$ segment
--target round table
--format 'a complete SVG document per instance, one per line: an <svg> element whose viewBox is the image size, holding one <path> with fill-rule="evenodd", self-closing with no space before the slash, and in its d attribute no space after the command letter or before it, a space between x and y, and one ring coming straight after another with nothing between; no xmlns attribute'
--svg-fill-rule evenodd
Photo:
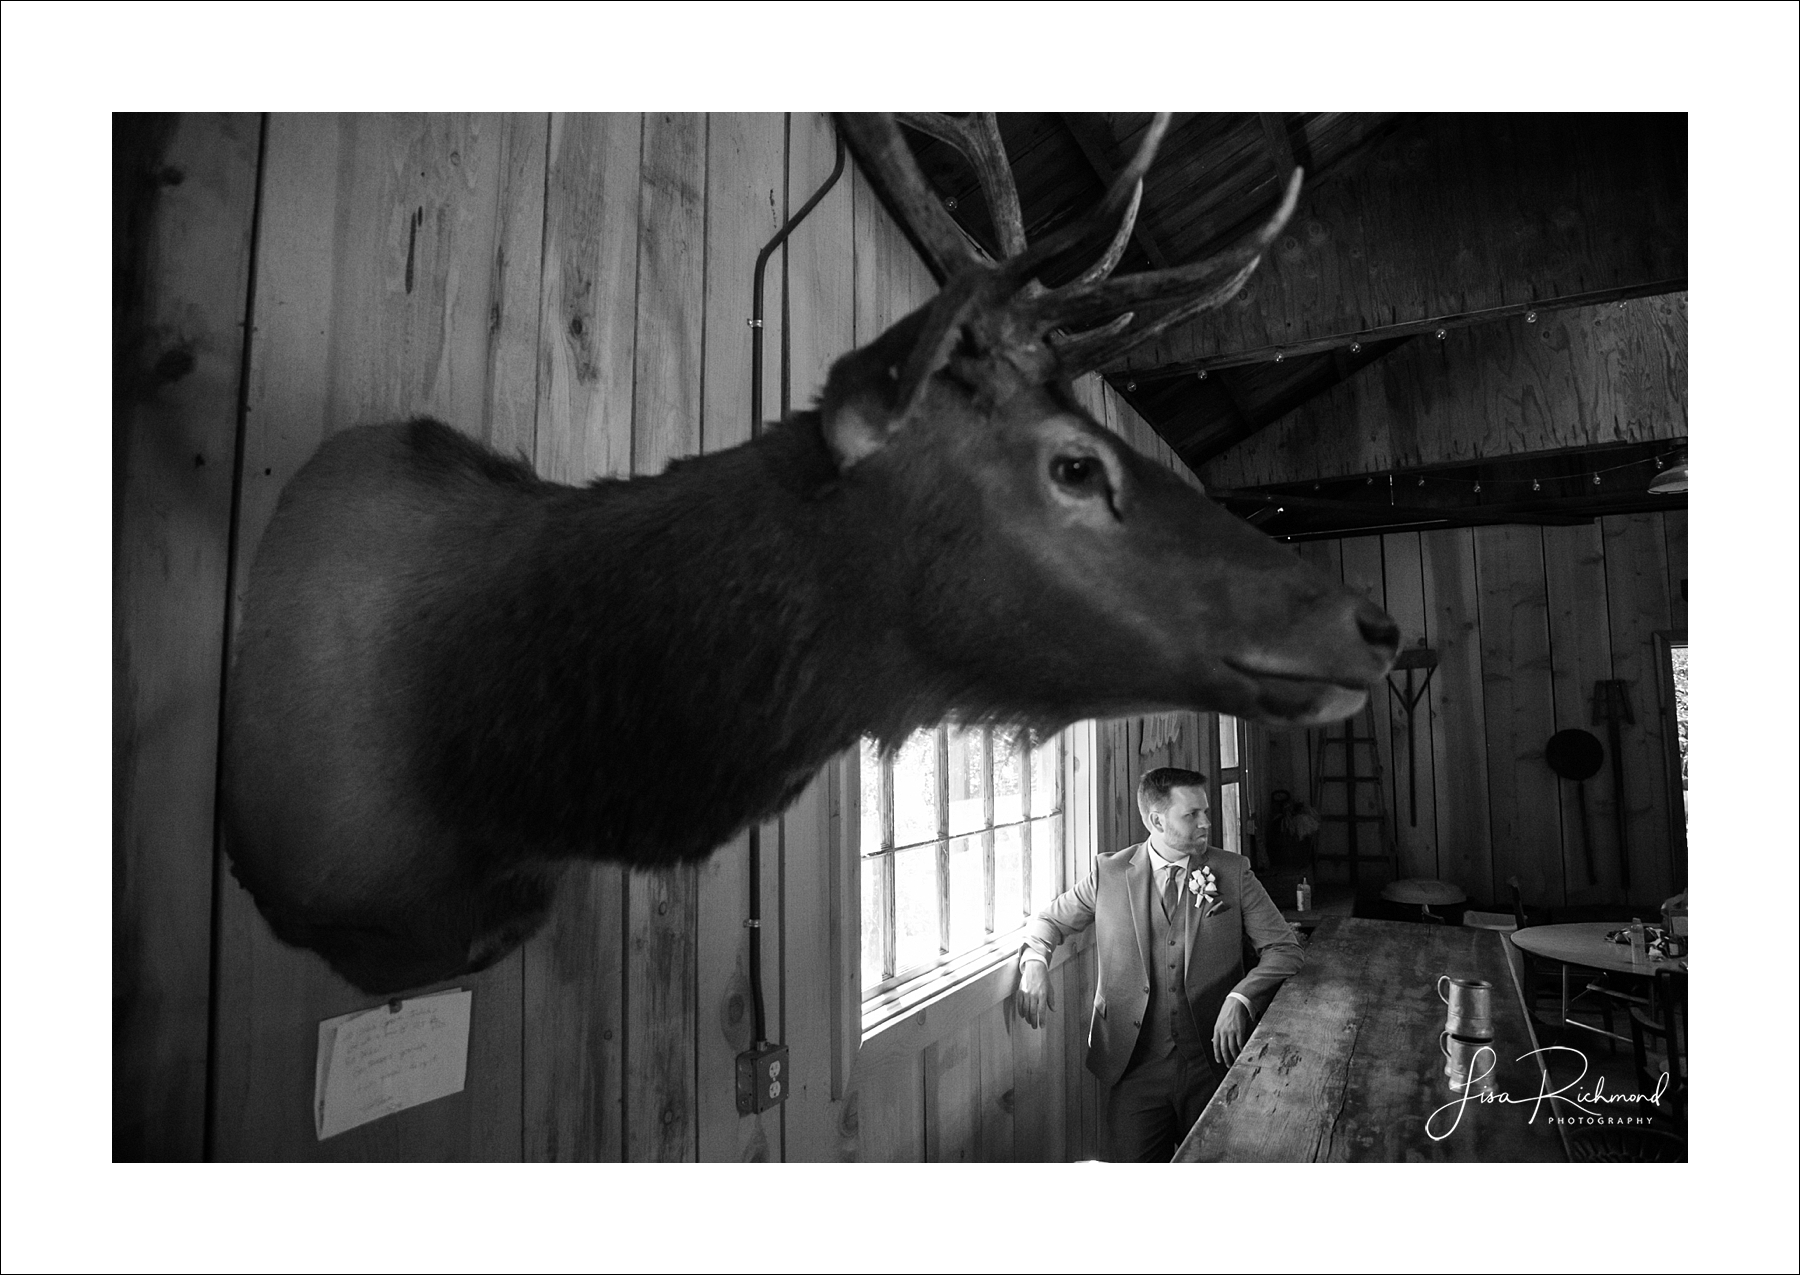
<svg viewBox="0 0 1800 1275"><path fill-rule="evenodd" d="M1448 908L1466 903L1467 897L1463 890L1451 884L1434 879L1420 878L1406 878L1390 882L1381 889L1380 897L1385 901L1419 909L1419 921L1441 921L1446 919L1431 910L1433 906Z"/></svg>
<svg viewBox="0 0 1800 1275"><path fill-rule="evenodd" d="M1511 932L1509 938L1519 949L1540 958L1561 964L1561 1017L1565 1025L1578 1027L1623 1041L1630 1038L1569 1018L1570 968L1574 966L1652 978L1662 970L1687 972L1687 958L1634 960L1629 944L1620 944L1608 941L1606 934L1626 927L1623 922L1586 922L1533 926Z"/></svg>
<svg viewBox="0 0 1800 1275"><path fill-rule="evenodd" d="M1510 938L1518 947L1536 956L1562 963L1613 972L1651 977L1664 968L1686 972L1686 958L1634 960L1629 944L1614 943L1606 939L1607 933L1627 928L1624 922L1586 922L1533 926L1514 931Z"/></svg>

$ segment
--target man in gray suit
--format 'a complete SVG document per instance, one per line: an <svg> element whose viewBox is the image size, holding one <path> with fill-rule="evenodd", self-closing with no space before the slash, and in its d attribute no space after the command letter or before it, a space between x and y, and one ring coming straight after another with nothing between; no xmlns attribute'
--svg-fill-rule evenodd
<svg viewBox="0 0 1800 1275"><path fill-rule="evenodd" d="M1303 950L1243 856L1210 848L1206 777L1194 771L1165 766L1145 773L1136 794L1140 813L1150 835L1146 842L1100 857L1094 870L1030 921L1021 957L1018 1011L1035 1028L1053 1007L1046 966L1058 943L1096 923L1099 969L1086 1064L1106 1087L1112 1159L1167 1161L1202 1111L1280 984L1303 966ZM1257 963L1246 972L1243 953L1246 938L1257 953Z"/></svg>

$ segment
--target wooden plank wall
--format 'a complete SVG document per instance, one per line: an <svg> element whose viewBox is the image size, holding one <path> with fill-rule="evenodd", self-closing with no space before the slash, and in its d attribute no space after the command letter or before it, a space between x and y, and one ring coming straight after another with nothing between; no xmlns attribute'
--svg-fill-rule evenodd
<svg viewBox="0 0 1800 1275"><path fill-rule="evenodd" d="M765 983L771 1031L793 1051L791 1099L761 1117L736 1114L732 1060L750 1041L746 836L698 868L656 875L577 869L544 931L503 963L455 983L475 993L466 1091L319 1143L311 1124L317 1022L376 1002L339 981L315 956L279 945L228 873L215 880L212 805L222 658L253 550L283 485L331 431L364 422L432 413L563 481L658 472L671 458L733 446L749 437L750 275L758 248L832 169L835 136L822 115L282 116L180 120L173 147L197 178L164 195L146 330L193 353L192 374L120 414L117 662L115 1107L121 1157L255 1160L1084 1159L1102 1146L1098 1091L1081 1066L1094 976L1092 950L1073 951L1053 972L1060 1011L1055 1030L1020 1030L998 975L921 1013L893 1049L860 1052L856 867L842 849L856 820L853 760L829 765L784 816L761 829ZM833 358L870 338L934 292L929 275L852 167L768 269L764 418L811 403ZM1174 745L1142 757L1142 719L1099 726L1093 786L1070 796L1108 850L1142 837L1128 796L1144 765L1199 762L1208 721L1190 717ZM1079 388L1100 421L1185 475L1161 440L1095 377Z"/></svg>
<svg viewBox="0 0 1800 1275"><path fill-rule="evenodd" d="M203 1154L209 997L215 770L244 312L249 278L261 125L257 116L194 116L167 119L115 116L115 291L113 961L115 1160L198 1159Z"/></svg>
<svg viewBox="0 0 1800 1275"><path fill-rule="evenodd" d="M1517 876L1527 902L1538 906L1649 908L1686 884L1685 844L1676 831L1682 816L1669 782L1653 640L1655 633L1685 627L1686 513L1611 516L1589 526L1558 528L1500 526L1319 541L1300 546L1307 559L1383 604L1399 623L1406 646L1425 640L1439 653L1439 665L1415 720L1419 823L1409 821L1404 713L1394 704L1377 713L1379 745L1403 874L1439 878L1460 885L1476 903L1510 909L1507 879ZM1628 681L1636 722L1622 731L1630 887L1621 885L1612 793L1612 759L1584 787L1596 880L1589 882L1576 785L1556 779L1544 760L1544 745L1556 730L1581 727L1606 741L1606 728L1590 719L1593 683L1610 677ZM1306 792L1308 732L1257 731L1269 771L1261 787Z"/></svg>

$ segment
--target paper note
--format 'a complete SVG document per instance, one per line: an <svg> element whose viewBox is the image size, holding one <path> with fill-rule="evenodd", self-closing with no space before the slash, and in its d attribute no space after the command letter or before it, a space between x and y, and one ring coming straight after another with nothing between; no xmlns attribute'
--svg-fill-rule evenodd
<svg viewBox="0 0 1800 1275"><path fill-rule="evenodd" d="M315 1084L315 1128L321 1140L389 1114L462 1091L465 1081L472 992L456 989L328 1019L320 1023Z"/></svg>

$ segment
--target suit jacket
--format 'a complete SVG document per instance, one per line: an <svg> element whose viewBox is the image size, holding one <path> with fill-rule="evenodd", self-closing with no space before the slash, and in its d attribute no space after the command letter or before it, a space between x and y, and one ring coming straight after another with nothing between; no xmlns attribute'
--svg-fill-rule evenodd
<svg viewBox="0 0 1800 1275"><path fill-rule="evenodd" d="M1064 939L1096 923L1099 972L1089 1032L1088 1069L1109 1087L1123 1075L1134 1050L1148 999L1150 908L1162 906L1153 894L1153 850L1144 842L1100 858L1091 872L1027 923L1026 946L1047 958ZM1212 867L1222 906L1210 915L1195 914L1187 930L1185 984L1189 1006L1198 1029L1208 1038L1226 995L1234 990L1249 1000L1259 1018L1283 981L1303 967L1304 952L1243 856L1209 847L1193 861L1193 868ZM1243 953L1246 939L1259 956L1256 965L1246 971Z"/></svg>

